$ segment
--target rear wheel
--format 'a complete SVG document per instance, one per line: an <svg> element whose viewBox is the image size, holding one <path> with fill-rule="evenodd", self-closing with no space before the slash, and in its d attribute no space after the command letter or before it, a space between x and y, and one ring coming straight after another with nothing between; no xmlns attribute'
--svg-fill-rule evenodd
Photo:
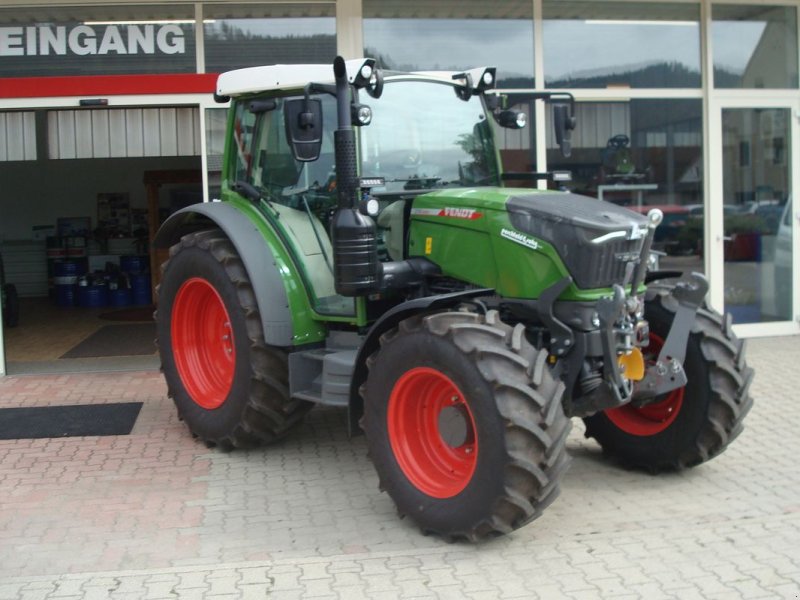
<svg viewBox="0 0 800 600"><path fill-rule="evenodd" d="M524 328L513 329L499 321L496 311L483 315L461 312L446 312L403 320L397 328L382 336L380 350L368 359L369 374L362 392L365 399L364 428L371 457L383 488L391 495L401 515L408 515L426 532L436 533L448 538L477 540L509 532L536 518L559 494L559 482L568 464L565 442L571 425L560 406L564 387L551 376L544 352L537 351L524 338Z"/></svg>
<svg viewBox="0 0 800 600"><path fill-rule="evenodd" d="M288 367L286 354L281 350L267 345L264 340L260 315L248 274L233 245L218 229L188 234L171 249L158 292L157 331L163 369L169 390L180 415L192 432L210 445L219 445L225 448L248 447L278 439L292 426L299 422L310 407L310 403L290 399L288 388Z"/></svg>
<svg viewBox="0 0 800 600"><path fill-rule="evenodd" d="M687 385L656 398L655 402L643 406L627 405L585 418L586 436L596 438L605 451L627 465L655 472L690 467L701 463L721 453L742 430L742 421L753 403L748 391L753 373L745 364L745 344L731 332L730 320L705 307L700 307L688 341L684 367L687 377ZM651 327L651 344L646 350L646 359L655 360L672 325L675 305L668 288L656 286L656 295L646 303L645 315Z"/></svg>

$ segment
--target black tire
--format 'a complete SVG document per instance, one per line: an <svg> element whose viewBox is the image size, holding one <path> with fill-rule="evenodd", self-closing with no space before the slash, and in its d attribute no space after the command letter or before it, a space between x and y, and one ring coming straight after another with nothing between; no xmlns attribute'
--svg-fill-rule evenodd
<svg viewBox="0 0 800 600"><path fill-rule="evenodd" d="M730 315L725 317L704 306L699 309L689 338L684 366L688 384L680 390L657 399L663 407L680 398L680 404L673 402L674 412L660 422L645 423L641 428L629 420L642 414L640 409L622 406L613 421L606 411L586 418L586 437L594 437L606 452L628 467L639 468L652 472L670 471L698 465L721 453L742 431L744 418L753 404L748 391L754 373L745 363L745 344L732 333ZM664 340L667 336L677 307L666 286L655 284L649 291L645 312L652 333Z"/></svg>
<svg viewBox="0 0 800 600"><path fill-rule="evenodd" d="M381 337L381 348L368 359L369 374L361 391L366 403L363 421L370 456L379 475L381 489L389 492L401 516L410 516L425 533L436 533L449 540L464 539L475 541L510 532L538 517L559 494L559 483L569 463L565 442L571 426L562 409L563 384L553 378L546 363L547 353L538 351L525 340L523 327L512 328L500 322L495 310L484 316L468 312L445 312L409 318ZM413 444L417 439L429 439L437 447L434 464L448 453L467 457L471 447L475 450L471 463L458 474L454 469L428 484L415 466L405 471L400 462L409 460L408 450L394 450L393 445ZM436 383L449 381L454 387L445 389L445 398L453 389L452 401L464 416L465 430L453 444L444 440L441 420L448 407L437 409L440 393L432 386L419 395L405 385L419 377L424 388L429 373ZM423 419L433 409L433 433L404 435L400 429L416 418Z"/></svg>
<svg viewBox="0 0 800 600"><path fill-rule="evenodd" d="M249 276L233 245L218 229L188 234L170 249L170 257L163 267L162 281L158 289L157 332L163 372L180 417L194 434L210 446L217 445L225 449L253 447L261 443L270 443L284 436L291 427L297 424L311 407L311 403L290 399L288 385L288 361L285 351L265 344L260 315ZM193 331L191 323L195 305L197 314L212 323L220 313L220 305L225 309L225 331L231 331L233 342L223 336L201 346L211 350L193 351L194 345L183 342ZM196 365L206 365L208 356L224 361L225 353L233 357L218 369L199 369ZM229 382L215 380L212 371L224 372ZM193 368L181 367L190 363Z"/></svg>
<svg viewBox="0 0 800 600"><path fill-rule="evenodd" d="M8 283L4 285L5 304L3 312L4 321L7 328L12 328L18 326L19 322L19 310L20 310L18 293L14 284Z"/></svg>

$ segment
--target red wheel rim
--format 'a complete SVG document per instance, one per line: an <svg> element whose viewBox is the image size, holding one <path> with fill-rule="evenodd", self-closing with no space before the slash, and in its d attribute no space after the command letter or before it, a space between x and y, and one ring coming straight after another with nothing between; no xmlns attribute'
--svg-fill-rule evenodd
<svg viewBox="0 0 800 600"><path fill-rule="evenodd" d="M450 498L464 490L472 478L477 464L478 446L474 418L464 396L451 379L436 369L425 367L417 367L406 372L396 382L390 395L388 407L388 431L391 448L401 469L410 482L420 491L435 498ZM443 426L451 430L447 438L443 437Z"/></svg>
<svg viewBox="0 0 800 600"><path fill-rule="evenodd" d="M216 409L224 403L233 382L235 366L234 337L228 313L222 300L215 288L206 279L192 278L182 284L174 300L171 325L172 349L178 373L185 388L195 403L206 409Z"/></svg>
<svg viewBox="0 0 800 600"><path fill-rule="evenodd" d="M685 391L685 386L667 393L662 400L642 407L633 406L629 404L605 411L606 416L620 429L629 434L643 437L655 435L665 430L674 422L678 415L684 399ZM647 349L646 362L649 364L653 363L663 347L664 339L650 332L650 344Z"/></svg>

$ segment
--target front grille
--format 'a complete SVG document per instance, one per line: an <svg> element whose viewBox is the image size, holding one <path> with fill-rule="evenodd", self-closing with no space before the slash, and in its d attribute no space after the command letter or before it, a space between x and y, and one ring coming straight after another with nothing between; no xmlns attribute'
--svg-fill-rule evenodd
<svg viewBox="0 0 800 600"><path fill-rule="evenodd" d="M625 240L613 241L600 245L576 243L563 245L557 249L574 280L577 286L582 289L603 288L608 287L615 283L622 283L625 275L626 265L630 262L638 260L642 245L642 239L637 240Z"/></svg>

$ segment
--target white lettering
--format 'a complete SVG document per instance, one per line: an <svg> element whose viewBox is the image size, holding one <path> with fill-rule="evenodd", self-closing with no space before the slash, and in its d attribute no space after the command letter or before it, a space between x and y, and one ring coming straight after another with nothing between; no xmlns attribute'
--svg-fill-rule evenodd
<svg viewBox="0 0 800 600"><path fill-rule="evenodd" d="M83 55L96 54L97 49L96 44L95 32L91 27L83 25L78 26L71 30L68 37L69 48L75 55Z"/></svg>
<svg viewBox="0 0 800 600"><path fill-rule="evenodd" d="M21 56L63 56L69 54L81 56L93 55L161 54L184 54L186 50L186 42L184 32L178 25L170 24L158 27L154 25L133 25L125 26L111 25L98 29L85 25L77 25L73 27L44 24L26 26L0 27L0 57Z"/></svg>
<svg viewBox="0 0 800 600"><path fill-rule="evenodd" d="M20 56L24 55L24 49L22 43L22 39L23 27L2 27L0 30L0 56Z"/></svg>
<svg viewBox="0 0 800 600"><path fill-rule="evenodd" d="M138 47L146 54L152 54L155 52L154 39L154 27L151 25L145 25L143 29L138 26L128 26L128 54L138 54Z"/></svg>
<svg viewBox="0 0 800 600"><path fill-rule="evenodd" d="M117 26L108 26L105 31L97 54L108 54L110 50L119 54L126 54L127 52L124 42Z"/></svg>
<svg viewBox="0 0 800 600"><path fill-rule="evenodd" d="M179 26L174 25L166 25L160 28L157 35L157 44L160 51L166 54L183 54L185 51L185 41L183 36L183 32ZM171 34L172 38L168 38Z"/></svg>
<svg viewBox="0 0 800 600"><path fill-rule="evenodd" d="M25 27L26 33L26 54L33 56L37 55L37 28L33 26Z"/></svg>
<svg viewBox="0 0 800 600"><path fill-rule="evenodd" d="M539 242L535 239L527 236L519 232L503 228L501 230L501 236L507 239L532 249L538 249L540 246Z"/></svg>
<svg viewBox="0 0 800 600"><path fill-rule="evenodd" d="M51 48L56 55L66 55L66 44L67 40L66 33L66 28L63 26L58 26L54 31L46 26L39 29L39 53L42 55L49 55Z"/></svg>
<svg viewBox="0 0 800 600"><path fill-rule="evenodd" d="M474 209L462 208L458 208L444 207L444 216L451 217L466 219L475 219L480 218L481 214Z"/></svg>

